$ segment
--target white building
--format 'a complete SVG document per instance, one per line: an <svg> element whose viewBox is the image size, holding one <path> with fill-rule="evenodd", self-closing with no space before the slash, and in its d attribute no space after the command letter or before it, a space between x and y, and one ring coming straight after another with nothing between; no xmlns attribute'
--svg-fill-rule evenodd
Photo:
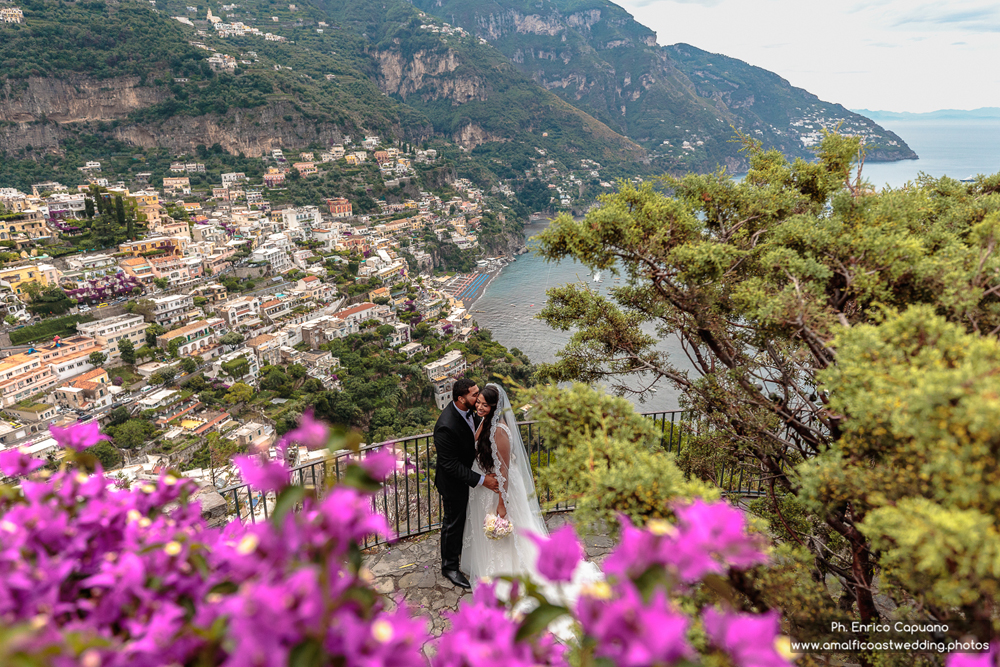
<svg viewBox="0 0 1000 667"><path fill-rule="evenodd" d="M137 401L141 410L157 410L170 404L179 396L180 392L176 390L165 389L161 389L151 393L150 395Z"/></svg>
<svg viewBox="0 0 1000 667"><path fill-rule="evenodd" d="M226 382L242 382L248 384L255 384L259 375L259 366L256 354L252 348L245 347L223 355L214 360L210 370L206 371L206 376ZM223 370L224 365L237 360L241 358L245 358L249 366L246 373L242 376L234 379Z"/></svg>
<svg viewBox="0 0 1000 667"><path fill-rule="evenodd" d="M443 410L452 399L452 387L458 376L464 374L466 367L466 362L460 350L452 350L440 359L423 366L426 373L434 388L435 400L438 410Z"/></svg>
<svg viewBox="0 0 1000 667"><path fill-rule="evenodd" d="M80 255L68 257L65 260L70 270L87 271L109 267L117 267L117 260L113 257L107 254L100 254L88 256Z"/></svg>
<svg viewBox="0 0 1000 667"><path fill-rule="evenodd" d="M247 296L230 300L215 307L215 313L224 319L230 328L241 326L252 326L260 323L260 301L257 297Z"/></svg>
<svg viewBox="0 0 1000 667"><path fill-rule="evenodd" d="M233 186L238 183L243 182L247 180L245 173L239 172L227 173L221 175L222 185L223 188L228 188Z"/></svg>
<svg viewBox="0 0 1000 667"><path fill-rule="evenodd" d="M77 332L92 337L105 348L104 352L113 358L120 355L119 344L121 340L129 340L136 350L145 343L145 330L151 325L145 322L142 315L127 314L91 322L77 324Z"/></svg>
<svg viewBox="0 0 1000 667"><path fill-rule="evenodd" d="M294 267L288 253L285 251L275 247L262 247L253 251L249 258L250 262L266 263L272 267L272 271L277 274L286 272Z"/></svg>
<svg viewBox="0 0 1000 667"><path fill-rule="evenodd" d="M188 295L174 295L170 296L158 297L151 299L153 306L153 315L156 322L162 326L166 326L183 320L187 311L191 310L194 306L193 296Z"/></svg>
<svg viewBox="0 0 1000 667"><path fill-rule="evenodd" d="M464 373L466 369L466 362L460 350L451 350L440 359L423 366L429 380L433 381L437 378L444 376L458 376Z"/></svg>
<svg viewBox="0 0 1000 667"><path fill-rule="evenodd" d="M302 206L304 207L291 208L281 211L282 220L286 229L310 229L315 226L322 226L322 220L320 211L317 206Z"/></svg>
<svg viewBox="0 0 1000 667"><path fill-rule="evenodd" d="M390 337L390 343L392 347L397 347L405 345L410 342L410 328L408 324L399 322L392 325L394 330Z"/></svg>

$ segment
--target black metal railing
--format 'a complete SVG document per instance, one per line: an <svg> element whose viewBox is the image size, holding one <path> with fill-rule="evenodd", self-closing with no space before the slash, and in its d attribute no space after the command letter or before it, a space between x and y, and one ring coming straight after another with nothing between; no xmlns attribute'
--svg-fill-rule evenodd
<svg viewBox="0 0 1000 667"><path fill-rule="evenodd" d="M365 446L357 453L345 450L321 460L292 468L292 483L322 492L330 475L340 479L348 463L384 447L394 448L401 463L372 498L373 510L384 516L397 537L412 537L440 528L443 509L440 497L433 483L436 455L432 434L428 433ZM254 523L268 518L275 501L275 494L255 491L245 484L238 484L219 491L227 502L230 515L241 521ZM691 418L691 414L683 411L644 413L660 430L663 446L668 452L679 453L690 436L697 434L698 421ZM764 492L759 477L743 470L719 468L714 479L727 496L758 496ZM536 420L517 423L534 471L551 463L551 450L539 433ZM539 499L549 512L567 511L574 507L561 502L552 504L551 490L539 488ZM373 537L365 542L365 547L374 546L384 540Z"/></svg>

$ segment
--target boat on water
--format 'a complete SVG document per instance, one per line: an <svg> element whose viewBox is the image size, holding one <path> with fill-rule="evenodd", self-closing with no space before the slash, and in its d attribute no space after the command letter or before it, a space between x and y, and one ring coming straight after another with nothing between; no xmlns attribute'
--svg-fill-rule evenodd
<svg viewBox="0 0 1000 667"><path fill-rule="evenodd" d="M592 279L592 282L599 283L601 282L601 275L600 271L596 271Z"/></svg>

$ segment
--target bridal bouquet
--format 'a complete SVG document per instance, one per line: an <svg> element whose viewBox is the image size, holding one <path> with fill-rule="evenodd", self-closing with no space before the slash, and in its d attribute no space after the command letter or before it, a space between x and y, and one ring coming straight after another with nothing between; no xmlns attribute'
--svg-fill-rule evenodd
<svg viewBox="0 0 1000 667"><path fill-rule="evenodd" d="M484 523L484 532L489 539L496 540L502 539L510 535L513 531L513 526L509 520L492 513L486 516Z"/></svg>

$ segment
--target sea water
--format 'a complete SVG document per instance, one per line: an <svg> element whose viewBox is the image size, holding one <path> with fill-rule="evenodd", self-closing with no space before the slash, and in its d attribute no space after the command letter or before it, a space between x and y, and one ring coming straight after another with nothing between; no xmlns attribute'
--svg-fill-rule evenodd
<svg viewBox="0 0 1000 667"><path fill-rule="evenodd" d="M896 133L918 154L919 159L887 163L865 163L862 172L865 178L879 189L887 186L899 188L909 181L915 181L920 172L935 177L947 176L961 181L980 174L989 175L1000 172L1000 122L949 120L929 121L923 120L883 121L882 126Z"/></svg>
<svg viewBox="0 0 1000 667"><path fill-rule="evenodd" d="M553 330L536 317L546 301L546 290L566 283L581 282L604 293L623 282L617 282L610 272L602 272L602 283L592 283L592 271L573 261L549 263L532 252L521 256L492 281L485 293L472 307L474 317L479 326L492 329L495 339L509 348L520 348L534 363L552 363L572 333ZM961 180L980 174L992 174L1000 171L1000 123L957 121L892 121L881 124L902 137L921 159L889 163L865 163L863 176L877 187L901 187L909 181L914 181L921 172L937 177L946 175ZM644 403L634 400L641 411L677 410L679 393L665 381L660 381ZM662 339L659 348L669 353L673 363L681 370L691 370L691 365L675 337ZM548 226L548 220L532 222L524 229L529 240ZM635 388L643 386L640 378L629 383Z"/></svg>

